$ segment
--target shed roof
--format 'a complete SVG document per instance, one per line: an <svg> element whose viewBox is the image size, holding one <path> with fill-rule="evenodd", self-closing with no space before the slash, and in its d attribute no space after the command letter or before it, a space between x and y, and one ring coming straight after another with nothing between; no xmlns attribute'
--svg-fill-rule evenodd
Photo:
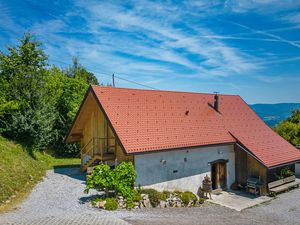
<svg viewBox="0 0 300 225"><path fill-rule="evenodd" d="M270 167L294 161L300 160L300 151L286 141L278 135L261 120L255 113L243 100L239 95L219 95L219 113L213 109L214 94L150 90L133 89L96 86L92 86L91 90L94 94L116 133L124 149L128 153L137 153L207 145L239 142L261 161L265 166Z"/></svg>

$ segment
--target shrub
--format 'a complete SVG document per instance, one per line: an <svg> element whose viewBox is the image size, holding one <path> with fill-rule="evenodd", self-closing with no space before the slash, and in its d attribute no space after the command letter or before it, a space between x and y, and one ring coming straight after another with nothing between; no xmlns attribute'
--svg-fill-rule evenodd
<svg viewBox="0 0 300 225"><path fill-rule="evenodd" d="M161 192L163 193L160 193L160 198L159 199L163 201L166 201L167 197L168 199L169 194L165 192Z"/></svg>
<svg viewBox="0 0 300 225"><path fill-rule="evenodd" d="M147 194L149 197L150 202L152 206L152 207L156 207L159 203L161 197L161 193L154 189L145 189L141 191L143 192L141 193Z"/></svg>
<svg viewBox="0 0 300 225"><path fill-rule="evenodd" d="M109 189L114 189L114 176L109 166L102 163L102 162L98 165L93 168L91 175L87 175L86 187L84 191L86 193L88 193L90 189L92 189L101 190L106 189L106 192Z"/></svg>
<svg viewBox="0 0 300 225"><path fill-rule="evenodd" d="M180 196L183 192L176 190L172 193L177 195Z"/></svg>
<svg viewBox="0 0 300 225"><path fill-rule="evenodd" d="M116 210L118 207L118 203L116 199L114 198L106 198L106 202L105 207L106 210Z"/></svg>
<svg viewBox="0 0 300 225"><path fill-rule="evenodd" d="M285 167L281 169L279 175L277 174L274 175L278 178L276 179L282 179L286 177L288 177L294 175L293 171L288 167Z"/></svg>
<svg viewBox="0 0 300 225"><path fill-rule="evenodd" d="M295 175L294 174L292 170L288 167L284 167L281 171L281 175L284 177L287 177Z"/></svg>
<svg viewBox="0 0 300 225"><path fill-rule="evenodd" d="M121 195L127 200L127 204L128 208L133 208L133 194L134 186L136 178L136 173L132 162L123 162L116 167L115 169L111 170L109 166L101 163L93 168L91 175L87 176L87 182L84 192L88 193L90 189L105 190L107 198L110 190L115 190L117 195Z"/></svg>
<svg viewBox="0 0 300 225"><path fill-rule="evenodd" d="M97 202L103 201L103 198L100 196L93 198L91 201L92 206L96 206Z"/></svg>
<svg viewBox="0 0 300 225"><path fill-rule="evenodd" d="M190 203L189 202L193 201L194 203L197 199L197 197L191 192L186 191L186 192L181 193L180 196L181 199L185 206L186 206Z"/></svg>
<svg viewBox="0 0 300 225"><path fill-rule="evenodd" d="M172 192L168 191L169 190L164 190L162 193L168 197L169 197Z"/></svg>
<svg viewBox="0 0 300 225"><path fill-rule="evenodd" d="M115 180L114 186L117 193L118 194L122 195L127 201L127 206L128 208L132 208L134 207L133 200L134 190L134 186L136 178L136 173L133 165L132 162L123 162L117 166L113 171L114 175L114 182Z"/></svg>
<svg viewBox="0 0 300 225"><path fill-rule="evenodd" d="M134 189L133 196L133 201L136 202L140 202L142 200L141 193L139 191L135 190Z"/></svg>
<svg viewBox="0 0 300 225"><path fill-rule="evenodd" d="M205 202L205 198L199 198L199 203L202 204Z"/></svg>

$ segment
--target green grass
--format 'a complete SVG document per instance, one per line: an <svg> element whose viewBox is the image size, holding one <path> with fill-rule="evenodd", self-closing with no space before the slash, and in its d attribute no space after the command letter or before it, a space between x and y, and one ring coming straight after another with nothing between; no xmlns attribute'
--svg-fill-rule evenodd
<svg viewBox="0 0 300 225"><path fill-rule="evenodd" d="M56 167L71 166L79 166L81 160L77 158L56 158L48 154L40 152L35 152L34 157L30 156L24 148L20 145L6 139L0 136L0 212L8 210L12 208L25 198L30 192L35 185L35 184L39 182L45 174L46 170Z"/></svg>
<svg viewBox="0 0 300 225"><path fill-rule="evenodd" d="M80 166L80 159L78 158L60 158L54 157L46 153L42 152L35 152L34 155L37 161L47 169L51 169L55 167L69 167Z"/></svg>

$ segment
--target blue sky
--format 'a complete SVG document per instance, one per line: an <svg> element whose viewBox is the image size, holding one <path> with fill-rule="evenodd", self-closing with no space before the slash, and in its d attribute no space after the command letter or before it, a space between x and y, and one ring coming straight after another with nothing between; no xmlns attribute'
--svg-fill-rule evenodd
<svg viewBox="0 0 300 225"><path fill-rule="evenodd" d="M0 50L4 52L8 45L15 45L24 32L29 31L36 34L37 39L43 42L43 47L48 55L50 63L63 67L71 63L72 56L77 56L85 67L93 72L102 83L112 82L108 74L114 74L158 89L203 92L211 93L215 91L231 94L239 94L249 103L300 102L300 1L283 0L239 0L217 1L212 0L198 1L167 1L163 2L138 0L134 1L84 1L80 0L68 1L0 0ZM121 80L117 80L116 85L122 87L130 87L143 88Z"/></svg>

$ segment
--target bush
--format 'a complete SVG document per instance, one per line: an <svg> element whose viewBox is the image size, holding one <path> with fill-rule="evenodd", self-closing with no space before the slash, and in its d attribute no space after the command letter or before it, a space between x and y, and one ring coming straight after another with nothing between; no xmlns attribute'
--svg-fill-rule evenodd
<svg viewBox="0 0 300 225"><path fill-rule="evenodd" d="M277 174L274 175L278 178L276 179L281 179L294 175L293 171L288 167L285 167L281 169L279 175Z"/></svg>
<svg viewBox="0 0 300 225"><path fill-rule="evenodd" d="M103 201L103 198L100 196L98 196L96 197L91 200L91 204L92 206L96 206L97 202Z"/></svg>
<svg viewBox="0 0 300 225"><path fill-rule="evenodd" d="M172 193L178 195L178 196L182 196L181 195L183 192L176 190Z"/></svg>
<svg viewBox="0 0 300 225"><path fill-rule="evenodd" d="M133 208L133 197L134 185L136 178L136 173L132 162L123 162L116 167L115 169L111 170L109 166L102 163L94 167L91 174L87 176L87 184L84 193L88 193L90 189L105 190L106 194L106 198L108 195L110 190L115 190L117 195L123 196L127 200L127 204L128 208Z"/></svg>
<svg viewBox="0 0 300 225"><path fill-rule="evenodd" d="M159 203L159 202L161 199L161 193L154 189L146 189L142 190L143 195L144 194L147 194L149 197L150 202L152 206L152 207L156 207Z"/></svg>
<svg viewBox="0 0 300 225"><path fill-rule="evenodd" d="M168 199L169 194L170 193L168 193L164 191L165 192L160 193L160 198L159 199L163 201L166 201L167 197Z"/></svg>
<svg viewBox="0 0 300 225"><path fill-rule="evenodd" d="M104 164L102 162L98 165L93 168L91 175L87 175L86 187L84 191L86 193L88 193L90 189L102 190L105 189L108 191L108 189L114 189L114 176L109 166Z"/></svg>
<svg viewBox="0 0 300 225"><path fill-rule="evenodd" d="M169 197L172 192L168 191L169 190L165 190L162 192L165 196Z"/></svg>
<svg viewBox="0 0 300 225"><path fill-rule="evenodd" d="M133 208L134 206L133 204L134 186L136 178L136 172L132 163L133 162L123 162L117 166L113 171L114 177L114 185L115 189L119 195L123 196L127 201L127 207L129 208Z"/></svg>
<svg viewBox="0 0 300 225"><path fill-rule="evenodd" d="M116 199L114 198L106 198L106 202L105 207L106 210L116 210L118 207L118 203Z"/></svg>
<svg viewBox="0 0 300 225"><path fill-rule="evenodd" d="M134 190L133 195L133 202L140 202L142 200L141 193L138 191Z"/></svg>
<svg viewBox="0 0 300 225"><path fill-rule="evenodd" d="M192 200L193 202L197 201L197 197L191 192L186 191L186 192L181 193L180 197L185 206L187 206Z"/></svg>
<svg viewBox="0 0 300 225"><path fill-rule="evenodd" d="M199 203L202 204L204 203L206 199L204 198L199 198Z"/></svg>

